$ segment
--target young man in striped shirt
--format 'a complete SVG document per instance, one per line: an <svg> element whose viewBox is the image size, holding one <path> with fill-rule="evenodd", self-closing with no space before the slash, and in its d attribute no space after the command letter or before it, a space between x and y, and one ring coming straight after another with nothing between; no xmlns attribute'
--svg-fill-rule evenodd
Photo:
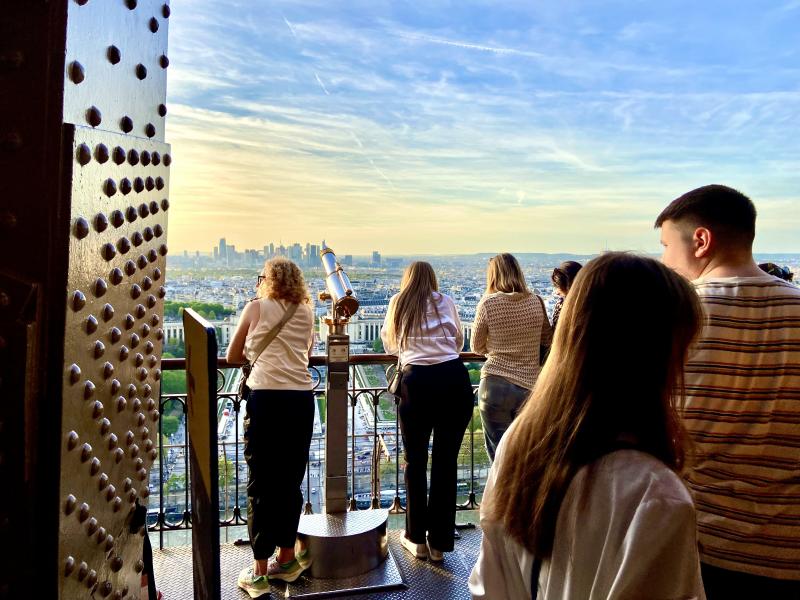
<svg viewBox="0 0 800 600"><path fill-rule="evenodd" d="M705 310L705 326L687 362L684 422L696 445L696 458L686 476L697 505L699 539L703 578L709 600L741 598L800 598L800 289L760 270L752 256L756 211L750 199L734 189L712 184L689 192L671 202L656 219L656 227L661 229L662 261L693 282Z"/></svg>

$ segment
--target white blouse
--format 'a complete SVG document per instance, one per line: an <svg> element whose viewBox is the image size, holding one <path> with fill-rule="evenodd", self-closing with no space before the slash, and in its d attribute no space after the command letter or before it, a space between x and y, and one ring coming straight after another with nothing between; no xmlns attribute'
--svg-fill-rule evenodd
<svg viewBox="0 0 800 600"><path fill-rule="evenodd" d="M420 331L408 336L406 346L400 349L394 336L389 335L388 328L393 319L397 296L391 297L381 333L385 351L390 354L399 354L401 365L432 365L459 358L464 342L462 327L454 301L447 295L434 292L428 302L425 319Z"/></svg>
<svg viewBox="0 0 800 600"><path fill-rule="evenodd" d="M542 562L539 576L537 600L594 600L644 598L656 600L706 599L701 578L697 544L695 511L692 499L683 481L660 461L646 453L628 449L611 452L594 463L595 471L590 479L587 466L580 470L571 483L558 514L552 557ZM469 579L470 592L475 600L530 599L530 581L534 556L509 536L502 524L488 519L482 509L480 521L484 533L478 560ZM509 431L501 442L487 481L484 499L503 491L495 489L497 469L502 465L503 443L513 431Z"/></svg>

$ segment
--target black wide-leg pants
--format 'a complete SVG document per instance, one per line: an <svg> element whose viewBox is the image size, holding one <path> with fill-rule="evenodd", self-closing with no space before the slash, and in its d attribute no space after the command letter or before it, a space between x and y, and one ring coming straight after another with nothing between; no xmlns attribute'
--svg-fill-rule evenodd
<svg viewBox="0 0 800 600"><path fill-rule="evenodd" d="M457 460L465 430L473 413L474 397L467 370L460 358L433 365L408 365L403 368L399 409L399 419L406 459L405 478L407 499L406 522L406 535L413 543L426 543L426 531L431 546L441 551L451 551L454 546L456 499ZM431 433L432 437L430 491L427 485L427 472L428 452Z"/></svg>
<svg viewBox="0 0 800 600"><path fill-rule="evenodd" d="M244 455L248 466L247 507L249 535L255 560L265 560L272 556L277 547L286 548L294 546L304 498L300 488L306 470L314 420L314 397L312 391L283 390L252 390L247 400L244 424Z"/></svg>

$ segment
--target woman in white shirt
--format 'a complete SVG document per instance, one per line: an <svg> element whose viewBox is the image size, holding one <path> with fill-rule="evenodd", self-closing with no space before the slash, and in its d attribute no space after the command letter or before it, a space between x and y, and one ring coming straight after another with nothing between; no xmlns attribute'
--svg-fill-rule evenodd
<svg viewBox="0 0 800 600"><path fill-rule="evenodd" d="M438 561L443 559L442 552L453 551L455 522L457 459L464 433L473 411L474 399L468 373L459 356L464 342L461 324L455 304L449 296L439 293L436 275L431 265L425 262L414 262L405 270L399 293L391 298L381 334L386 352L398 355L403 372L398 413L406 459L405 478L407 499L405 535L401 540L404 547L414 556ZM430 490L428 495L427 476L428 448L432 432L433 438Z"/></svg>
<svg viewBox="0 0 800 600"><path fill-rule="evenodd" d="M469 583L473 598L488 599L589 600L633 598L666 599L704 598L697 547L695 513L692 498L678 473L684 465L685 431L672 403L682 396L682 375L687 349L699 329L702 314L695 292L685 280L655 260L622 253L608 253L588 263L567 297L552 349L531 396L500 443L487 483L480 512L483 537L480 554Z"/></svg>
<svg viewBox="0 0 800 600"><path fill-rule="evenodd" d="M296 558L294 549L303 498L300 488L306 467L315 414L312 378L308 370L309 354L313 344L314 314L302 272L292 261L279 257L267 261L258 279L257 298L246 305L227 351L226 359L233 364L249 361L253 368L247 382L250 389L244 422L245 456L248 466L248 529L255 562L239 574L238 585L253 596L270 591L268 579L295 581L304 569ZM266 348L258 355L266 337L285 317L289 317Z"/></svg>

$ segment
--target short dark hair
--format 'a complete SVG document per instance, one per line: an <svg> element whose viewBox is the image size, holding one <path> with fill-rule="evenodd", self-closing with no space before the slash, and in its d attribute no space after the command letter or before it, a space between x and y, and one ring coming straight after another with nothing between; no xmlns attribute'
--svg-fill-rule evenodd
<svg viewBox="0 0 800 600"><path fill-rule="evenodd" d="M720 184L712 184L689 191L673 201L660 213L655 222L655 228L660 228L666 220L672 221L677 224L684 223L694 227L704 227L708 229L725 244L751 247L755 236L756 209L750 198L735 189Z"/></svg>
<svg viewBox="0 0 800 600"><path fill-rule="evenodd" d="M560 266L555 268L551 276L552 283L565 294L569 291L575 278L582 267L582 265L575 261L564 261Z"/></svg>

